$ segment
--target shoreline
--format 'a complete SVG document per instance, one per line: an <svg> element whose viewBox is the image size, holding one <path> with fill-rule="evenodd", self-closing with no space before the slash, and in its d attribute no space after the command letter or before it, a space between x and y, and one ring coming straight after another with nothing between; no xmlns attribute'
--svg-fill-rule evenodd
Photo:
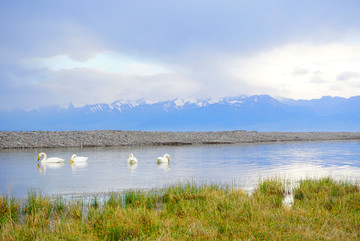
<svg viewBox="0 0 360 241"><path fill-rule="evenodd" d="M27 132L23 131L0 131L0 149L46 148L89 147L109 147L132 146L140 146L145 145L149 146L168 145L190 145L213 144L230 144L251 143L274 142L299 141L320 141L343 140L360 140L360 132L264 132L237 130L233 131L199 132L181 132L159 131L134 131L112 130L99 130L95 131L31 131Z"/></svg>

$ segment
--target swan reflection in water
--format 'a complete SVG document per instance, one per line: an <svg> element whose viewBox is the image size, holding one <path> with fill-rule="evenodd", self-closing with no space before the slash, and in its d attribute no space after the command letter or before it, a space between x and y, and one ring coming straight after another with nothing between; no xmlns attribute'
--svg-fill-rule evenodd
<svg viewBox="0 0 360 241"><path fill-rule="evenodd" d="M164 171L168 171L170 168L170 163L168 162L163 162L161 163L157 163L157 167L164 170Z"/></svg>
<svg viewBox="0 0 360 241"><path fill-rule="evenodd" d="M70 164L72 169L73 174L75 172L76 172L77 169L81 169L86 167L88 164L87 162L74 162Z"/></svg>
<svg viewBox="0 0 360 241"><path fill-rule="evenodd" d="M38 167L38 172L44 174L42 173L46 173L47 168L52 169L57 169L61 168L64 164L65 163L46 163L42 162L39 164L38 162L37 169Z"/></svg>
<svg viewBox="0 0 360 241"><path fill-rule="evenodd" d="M136 169L138 165L137 161L136 163L132 163L128 162L128 166L130 173L134 173L135 169Z"/></svg>

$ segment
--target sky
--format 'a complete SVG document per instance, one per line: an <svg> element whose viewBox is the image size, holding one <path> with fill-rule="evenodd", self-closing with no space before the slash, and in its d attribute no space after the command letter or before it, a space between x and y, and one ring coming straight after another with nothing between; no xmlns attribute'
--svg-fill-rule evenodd
<svg viewBox="0 0 360 241"><path fill-rule="evenodd" d="M34 1L0 0L0 109L32 109L52 105L67 106L70 102L75 106L100 103L111 103L117 100L143 100L154 102L178 98L201 99L218 98L231 96L265 94L273 96L297 99L309 99L331 96L349 97L360 95L360 0L337 1L333 0L304 1L274 0L183 0L179 1L163 0L146 0L94 1L90 0Z"/></svg>

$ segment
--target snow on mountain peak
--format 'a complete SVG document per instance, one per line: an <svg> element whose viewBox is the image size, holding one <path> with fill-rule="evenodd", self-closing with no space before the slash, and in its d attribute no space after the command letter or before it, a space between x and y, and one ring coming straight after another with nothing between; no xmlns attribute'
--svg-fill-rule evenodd
<svg viewBox="0 0 360 241"><path fill-rule="evenodd" d="M235 100L226 101L229 103L232 104L239 104L243 103L243 101Z"/></svg>
<svg viewBox="0 0 360 241"><path fill-rule="evenodd" d="M72 103L71 101L70 103L68 103L62 106L59 106L60 109L70 110L75 108L75 107Z"/></svg>
<svg viewBox="0 0 360 241"><path fill-rule="evenodd" d="M210 104L214 104L219 103L225 99L223 98L215 98L208 100L207 103Z"/></svg>
<svg viewBox="0 0 360 241"><path fill-rule="evenodd" d="M184 99L182 98L177 98L174 102L176 107L182 107L185 103Z"/></svg>
<svg viewBox="0 0 360 241"><path fill-rule="evenodd" d="M106 104L97 104L99 105L95 105L91 107L90 108L90 112L93 112L94 113L98 111L103 111L104 109L104 105Z"/></svg>

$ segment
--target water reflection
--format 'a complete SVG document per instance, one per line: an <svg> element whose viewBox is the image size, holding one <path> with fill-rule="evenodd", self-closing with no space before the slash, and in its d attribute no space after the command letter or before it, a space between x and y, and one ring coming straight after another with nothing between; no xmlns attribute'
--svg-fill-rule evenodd
<svg viewBox="0 0 360 241"><path fill-rule="evenodd" d="M70 164L71 166L71 170L72 168L73 173L75 173L77 169L82 169L86 167L87 167L88 163L86 162L74 162Z"/></svg>
<svg viewBox="0 0 360 241"><path fill-rule="evenodd" d="M128 162L128 166L130 173L134 173L135 169L137 168L138 164L137 162L133 163L132 162Z"/></svg>
<svg viewBox="0 0 360 241"><path fill-rule="evenodd" d="M285 188L284 186L285 192L283 202L284 205L290 207L293 205L294 201L294 193L293 195L294 189L294 180L288 180L284 182L285 186Z"/></svg>
<svg viewBox="0 0 360 241"><path fill-rule="evenodd" d="M7 194L9 185L13 196L26 196L28 190L35 188L45 194L60 194L97 193L141 188L145 189L163 186L185 181L223 184L232 185L250 192L264 179L275 177L289 181L288 191L294 189L300 179L311 178L329 177L350 181L360 180L360 151L359 144L355 141L335 142L310 142L259 144L227 145L177 146L135 147L46 149L50 156L68 156L73 153L89 157L91 162L69 164L69 162L64 163L41 163L35 169L33 157L43 150L37 149L15 150L0 150L0 194ZM171 156L171 169L169 162L157 164L156 157L164 154L168 152ZM128 164L129 153L136 153L139 162L132 165ZM288 200L291 204L291 194Z"/></svg>
<svg viewBox="0 0 360 241"><path fill-rule="evenodd" d="M169 171L170 167L170 164L168 162L164 162L160 163L158 161L157 166L157 167L164 170L165 171Z"/></svg>
<svg viewBox="0 0 360 241"><path fill-rule="evenodd" d="M38 172L43 174L46 173L47 168L54 169L58 169L62 167L63 165L64 167L64 163L48 163L40 162L40 165L38 162L37 166Z"/></svg>

